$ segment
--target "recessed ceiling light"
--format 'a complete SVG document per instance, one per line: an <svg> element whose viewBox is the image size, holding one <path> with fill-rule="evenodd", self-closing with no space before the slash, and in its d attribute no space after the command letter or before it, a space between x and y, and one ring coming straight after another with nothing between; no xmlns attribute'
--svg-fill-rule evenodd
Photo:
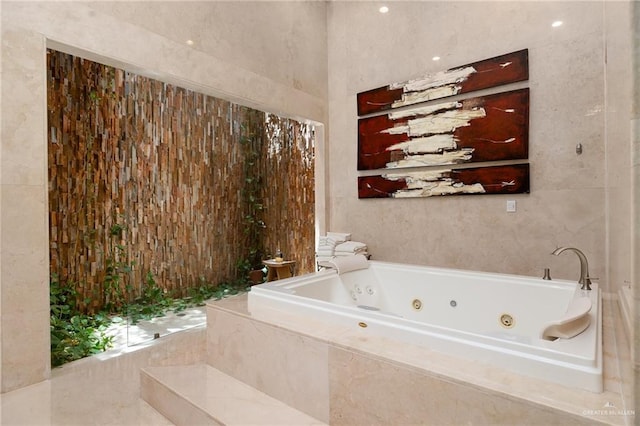
<svg viewBox="0 0 640 426"><path fill-rule="evenodd" d="M191 46L192 45L194 44L194 41L190 39L188 40L186 40L186 44Z"/></svg>
<svg viewBox="0 0 640 426"><path fill-rule="evenodd" d="M383 6L379 8L379 12L385 14L383 13L387 13L389 10L389 8L387 6Z"/></svg>
<svg viewBox="0 0 640 426"><path fill-rule="evenodd" d="M559 27L563 25L563 21L561 21L557 20L559 21L555 21L552 23L552 27Z"/></svg>
<svg viewBox="0 0 640 426"><path fill-rule="evenodd" d="M439 56L435 56L431 58L433 59L431 60L435 61L439 61L441 58Z"/></svg>

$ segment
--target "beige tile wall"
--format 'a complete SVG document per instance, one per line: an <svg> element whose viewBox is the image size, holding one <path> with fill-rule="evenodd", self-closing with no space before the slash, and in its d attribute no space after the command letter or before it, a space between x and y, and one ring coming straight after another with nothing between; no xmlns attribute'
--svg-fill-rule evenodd
<svg viewBox="0 0 640 426"><path fill-rule="evenodd" d="M332 230L352 233L354 239L367 242L374 259L541 277L544 267L550 267L553 278L577 279L577 261L572 255L550 256L554 247L570 245L583 249L589 259L592 276L600 277L603 288L615 288L630 278L629 235L624 233L630 222L629 197L629 158L628 109L631 80L628 64L629 2L607 2L607 16L617 32L609 38L601 2L444 2L394 2L388 14L379 14L377 2L329 2L328 24L329 80L329 223ZM486 94L525 86L531 88L529 156L531 167L531 193L512 196L467 196L409 200L357 200L357 130L356 93L491 57L528 47L530 80L481 92ZM605 69L605 46L611 55L622 55L610 71ZM616 81L605 99L605 72ZM506 213L506 199L517 200L517 213ZM607 199L615 204L617 215L609 215ZM615 269L614 282L609 280L609 262ZM574 149L581 142L584 154L578 156ZM565 21L561 27L551 28L554 20ZM437 63L431 60L436 54L442 58Z"/></svg>

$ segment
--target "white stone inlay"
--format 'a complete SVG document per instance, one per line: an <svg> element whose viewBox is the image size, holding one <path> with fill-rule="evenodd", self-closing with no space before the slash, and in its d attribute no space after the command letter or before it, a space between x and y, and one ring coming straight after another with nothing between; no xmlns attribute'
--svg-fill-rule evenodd
<svg viewBox="0 0 640 426"><path fill-rule="evenodd" d="M442 71L419 78L400 83L396 83L389 85L390 89L395 89L402 88L404 92L401 99L392 103L392 108L397 108L405 105L409 105L434 99L452 96L460 92L461 88L460 83L466 80L472 74L477 71L472 67L468 66L451 70Z"/></svg>
<svg viewBox="0 0 640 426"><path fill-rule="evenodd" d="M438 171L426 171L407 173L391 173L382 175L383 178L394 181L404 179L407 185L407 189L399 190L391 195L395 198L429 197L432 196L465 193L482 193L486 192L483 186L479 183L469 185L459 182L455 182L453 179L445 176L452 170L442 170Z"/></svg>
<svg viewBox="0 0 640 426"><path fill-rule="evenodd" d="M411 155L404 159L387 163L386 168L394 168L415 167L441 165L450 164L454 164L468 161L472 158L473 148L465 148L458 151L449 151L438 154L425 154Z"/></svg>
<svg viewBox="0 0 640 426"><path fill-rule="evenodd" d="M452 132L461 127L469 126L471 120L487 116L484 108L474 108L472 109L465 109L446 111L441 113L415 119L409 120L406 124L383 130L381 133L396 134L401 134L405 133L411 136L419 136L429 134L438 134Z"/></svg>
<svg viewBox="0 0 640 426"><path fill-rule="evenodd" d="M426 137L416 138L403 142L392 145L385 149L388 151L399 150L403 151L406 153L438 153L447 150L452 150L457 148L457 138L451 134L440 134Z"/></svg>

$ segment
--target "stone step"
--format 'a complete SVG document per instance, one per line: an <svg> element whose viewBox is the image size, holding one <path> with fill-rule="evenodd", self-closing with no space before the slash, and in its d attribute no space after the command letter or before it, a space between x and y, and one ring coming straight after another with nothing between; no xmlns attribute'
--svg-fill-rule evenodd
<svg viewBox="0 0 640 426"><path fill-rule="evenodd" d="M197 365L161 367L146 367L141 370L141 397L155 409L176 425L270 425L324 425L324 423L287 405L280 401L208 365L199 364Z"/></svg>

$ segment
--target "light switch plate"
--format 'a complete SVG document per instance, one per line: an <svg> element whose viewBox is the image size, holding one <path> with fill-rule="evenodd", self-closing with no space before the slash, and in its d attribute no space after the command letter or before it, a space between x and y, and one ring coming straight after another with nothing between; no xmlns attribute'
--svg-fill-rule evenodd
<svg viewBox="0 0 640 426"><path fill-rule="evenodd" d="M506 211L509 212L516 212L516 200L507 200L506 205Z"/></svg>

